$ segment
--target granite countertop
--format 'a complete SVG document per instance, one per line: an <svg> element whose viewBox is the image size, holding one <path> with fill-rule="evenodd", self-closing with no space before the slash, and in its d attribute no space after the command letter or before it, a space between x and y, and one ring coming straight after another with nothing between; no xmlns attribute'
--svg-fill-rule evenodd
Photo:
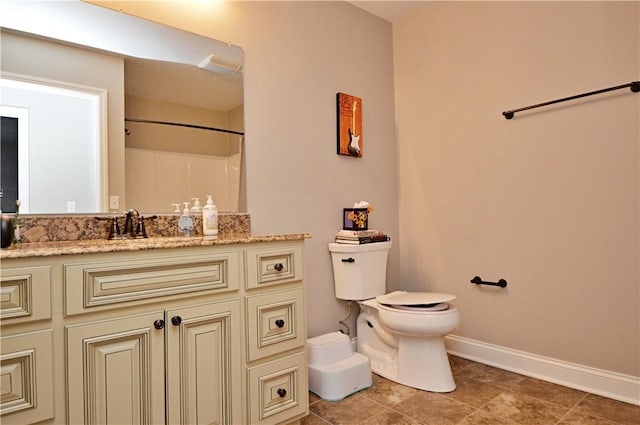
<svg viewBox="0 0 640 425"><path fill-rule="evenodd" d="M94 240L65 241L61 242L26 243L0 250L0 259L36 257L77 254L117 252L156 249L209 246L263 242L301 240L311 238L308 233L298 234L253 236L219 239L212 239L204 237L153 237L146 239Z"/></svg>

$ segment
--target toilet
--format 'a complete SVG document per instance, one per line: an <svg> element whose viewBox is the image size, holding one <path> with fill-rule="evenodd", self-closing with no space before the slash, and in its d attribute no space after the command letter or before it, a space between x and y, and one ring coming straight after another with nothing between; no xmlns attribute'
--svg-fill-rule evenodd
<svg viewBox="0 0 640 425"><path fill-rule="evenodd" d="M404 385L433 392L451 392L456 388L444 343L444 337L455 330L460 321L458 309L450 303L456 296L441 293L396 291L386 294L386 273L388 252L391 247L391 241L356 245L329 243L333 267L336 298L357 302L360 307L360 313L357 319L357 352L369 357L372 371L381 376Z"/></svg>

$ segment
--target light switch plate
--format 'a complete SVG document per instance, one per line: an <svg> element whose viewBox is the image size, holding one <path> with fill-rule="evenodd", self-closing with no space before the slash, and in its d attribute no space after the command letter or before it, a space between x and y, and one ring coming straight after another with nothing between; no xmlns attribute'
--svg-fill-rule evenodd
<svg viewBox="0 0 640 425"><path fill-rule="evenodd" d="M119 209L119 196L117 195L110 195L109 200L109 209L115 210Z"/></svg>

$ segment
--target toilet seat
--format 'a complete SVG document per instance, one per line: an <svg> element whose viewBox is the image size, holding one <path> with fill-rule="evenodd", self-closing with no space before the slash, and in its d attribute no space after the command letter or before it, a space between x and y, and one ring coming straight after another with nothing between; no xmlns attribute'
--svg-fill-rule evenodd
<svg viewBox="0 0 640 425"><path fill-rule="evenodd" d="M420 312L439 311L443 311L449 308L448 302L454 300L455 296L450 294L427 292L418 292L397 291L376 297L376 301L386 307L395 309Z"/></svg>
<svg viewBox="0 0 640 425"><path fill-rule="evenodd" d="M422 312L443 311L449 308L449 303L438 303L436 304L409 305L395 305L397 304L392 305L384 304L385 306L396 309L402 310Z"/></svg>

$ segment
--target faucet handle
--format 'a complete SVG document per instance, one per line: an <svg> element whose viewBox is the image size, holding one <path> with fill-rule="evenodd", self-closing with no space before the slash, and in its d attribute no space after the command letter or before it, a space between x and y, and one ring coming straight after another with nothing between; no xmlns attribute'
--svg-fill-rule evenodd
<svg viewBox="0 0 640 425"><path fill-rule="evenodd" d="M119 226L118 222L117 217L112 217L111 220L110 228L109 239L113 239L121 237Z"/></svg>
<svg viewBox="0 0 640 425"><path fill-rule="evenodd" d="M145 225L144 222L145 218L149 220L152 220L157 218L157 214L152 216L147 217L139 216L139 217L137 221L136 232L136 237L139 238L146 238L148 237L146 231Z"/></svg>
<svg viewBox="0 0 640 425"><path fill-rule="evenodd" d="M109 221L109 227L108 240L116 239L121 237L120 232L119 225L116 217L102 217L96 216L95 219L99 221Z"/></svg>

